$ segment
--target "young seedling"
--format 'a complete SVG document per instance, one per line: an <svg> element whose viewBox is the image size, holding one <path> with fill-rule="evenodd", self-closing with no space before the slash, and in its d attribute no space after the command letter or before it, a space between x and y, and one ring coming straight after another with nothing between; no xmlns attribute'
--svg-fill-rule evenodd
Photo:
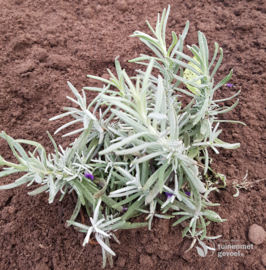
<svg viewBox="0 0 266 270"><path fill-rule="evenodd" d="M236 190L236 193L232 196L237 197L238 197L240 193L240 189L244 189L247 190L249 188L253 187L254 183L259 183L257 182L265 181L266 179L266 178L257 180L252 182L247 182L248 171L247 171L245 176L244 177L242 182L240 183L239 183L235 181L232 185Z"/></svg>

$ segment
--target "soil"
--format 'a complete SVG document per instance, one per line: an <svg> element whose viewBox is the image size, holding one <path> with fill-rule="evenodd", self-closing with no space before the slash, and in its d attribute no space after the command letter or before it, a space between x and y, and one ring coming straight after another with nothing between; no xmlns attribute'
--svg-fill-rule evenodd
<svg viewBox="0 0 266 270"><path fill-rule="evenodd" d="M102 86L97 81L86 78L87 74L106 77L108 67L114 73L114 59L118 54L122 66L131 76L139 66L126 62L142 53L151 53L138 39L129 37L136 29L149 33L146 20L154 26L159 13L171 3L171 11L167 30L168 44L170 45L171 30L181 34L187 20L191 21L186 43L191 45L197 42L197 30L202 31L206 35L212 54L215 40L224 50L224 59L217 75L216 82L229 73L230 69L234 68L234 75L230 82L236 87L224 87L217 91L217 98L226 97L241 89L240 102L236 109L220 118L244 121L248 126L222 123L223 131L220 138L229 142L241 142L241 147L236 150L221 150L219 155L212 154L213 161L212 168L216 171L227 175L228 188L214 194L212 201L221 203L215 209L227 222L209 225L208 230L209 235L222 235L222 240L214 240L214 244L238 242L244 245L250 245L248 235L250 226L255 223L266 230L266 181L257 182L247 190L241 190L238 198L233 197L235 190L230 187L234 181L241 182L248 169L248 181L252 182L265 178L266 172L265 128L266 124L266 62L266 2L262 0L247 1L225 0L188 1L174 0L165 1L161 0L93 0L38 0L0 0L0 51L0 129L16 139L20 138L38 141L49 151L53 151L53 147L46 133L47 129L52 134L66 119L50 122L50 118L63 112L63 107L74 105L65 97L73 95L65 82L69 81L79 90L84 86ZM94 245L81 246L85 235L78 233L72 228L66 228L65 223L70 217L75 204L72 196L65 198L61 204L57 201L49 206L46 194L31 197L26 194L33 188L24 186L13 190L0 191L0 270L28 270L101 269L102 262L101 247ZM192 239L182 239L181 235L182 225L171 227L175 220L163 220L155 219L151 232L144 228L116 233L122 244L111 243L116 255L113 269L265 269L266 241L250 250L240 250L243 256L225 256L219 259L217 251L213 254L209 251L205 258L200 257L195 248L186 253ZM0 152L6 160L15 161L11 151L6 142L1 139ZM73 141L73 137L61 138L62 132L53 136L57 143L65 147ZM8 177L1 180L1 184L9 183L16 178ZM88 99L94 98L95 94L87 92Z"/></svg>

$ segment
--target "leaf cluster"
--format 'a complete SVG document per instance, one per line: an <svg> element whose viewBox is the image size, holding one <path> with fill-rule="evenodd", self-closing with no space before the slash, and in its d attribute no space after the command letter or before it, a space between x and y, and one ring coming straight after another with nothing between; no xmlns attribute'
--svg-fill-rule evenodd
<svg viewBox="0 0 266 270"><path fill-rule="evenodd" d="M66 107L67 112L49 119L54 120L70 115L75 119L63 125L55 133L79 122L84 125L80 128L64 135L82 134L65 150L54 142L52 136L48 133L55 149L54 153L47 155L44 148L39 143L23 140L15 140L3 132L0 136L6 139L20 164L9 163L0 156L0 165L8 166L0 173L0 177L19 172L27 173L12 184L0 186L0 189L9 189L25 184L38 184L38 188L28 194L34 195L44 192L49 192L49 203L53 202L57 194L61 193L61 201L67 193L75 192L78 198L76 206L68 224L74 226L86 234L84 245L88 243L93 232L103 250L103 267L107 258L112 266L112 258L115 254L110 248L109 238L117 240L113 232L118 229L130 229L148 225L151 230L153 217L170 219L178 216L174 226L182 222L186 224L183 235L202 240L210 238L207 234L207 226L212 222L223 222L220 216L207 207L219 205L208 201L209 193L218 189L210 186L205 179L210 163L209 151L219 154L218 148L233 149L239 147L239 143L231 144L224 142L218 138L222 131L218 124L227 120L219 120L218 116L231 110L238 104L238 100L231 106L219 106L220 103L236 97L240 92L226 99L214 100L214 93L231 79L232 71L222 80L215 85L214 76L222 61L223 52L216 42L214 56L210 58L206 36L198 31L198 45L187 46L191 55L183 53L183 46L189 27L188 21L182 34L178 36L172 31L172 44L167 49L166 40L166 28L170 7L158 19L155 29L147 22L154 37L137 30L132 36L137 37L152 50L155 56L143 55L130 61L146 66L146 70L137 70L137 76L130 78L115 58L116 76L109 69L110 79L87 75L104 83L102 88L84 87L81 94L68 82L70 89L76 98L66 97L76 104L79 108ZM81 224L75 221L82 206L86 207L90 225ZM146 213L147 223L129 223L128 219ZM99 92L97 96L87 105L86 90ZM27 144L35 146L35 151L27 153L20 144ZM191 99L187 106L182 106L181 94ZM155 68L161 74L156 77L152 74ZM86 173L93 175L94 179L86 179Z"/></svg>

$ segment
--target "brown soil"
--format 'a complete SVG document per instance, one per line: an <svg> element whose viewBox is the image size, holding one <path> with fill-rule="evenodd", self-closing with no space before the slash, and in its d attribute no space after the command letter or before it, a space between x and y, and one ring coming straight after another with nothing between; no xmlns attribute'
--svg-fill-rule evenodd
<svg viewBox="0 0 266 270"><path fill-rule="evenodd" d="M0 128L12 137L35 140L43 144L47 151L53 151L52 144L45 133L47 129L51 134L66 120L49 122L48 119L61 113L63 107L73 105L65 96L72 95L65 82L69 81L80 90L82 86L100 85L92 80L85 78L87 74L106 76L106 67L114 72L114 58L119 54L122 66L131 76L137 66L126 62L141 53L150 53L138 39L128 37L136 30L149 32L145 22L147 18L154 27L159 12L169 3L171 7L168 29L168 38L171 30L180 34L187 20L191 22L186 44L197 43L197 30L204 32L210 45L217 41L224 51L224 61L218 73L217 81L227 74L232 67L235 72L231 81L237 88L224 87L218 91L217 97L227 97L241 88L240 103L235 110L223 116L224 118L243 121L248 125L222 124L224 131L221 139L231 142L241 142L241 148L236 150L221 150L219 156L213 155L213 169L227 175L228 186L235 181L241 181L248 169L250 182L266 177L265 127L266 123L266 93L265 89L266 81L266 5L264 0L245 1L227 0L200 1L162 0L101 0L97 1L87 0L0 0L0 51L0 74L1 78L0 91ZM31 197L26 194L31 189L25 186L12 190L0 192L0 269L41 270L56 269L100 269L102 264L101 247L89 245L83 248L82 243L84 235L76 232L73 228L66 228L65 223L70 217L75 204L72 197L65 198L62 203L56 202L49 206L46 194ZM112 248L117 253L113 269L264 269L266 246L266 240L260 245L254 245L254 250L242 250L244 257L217 257L217 250L212 257L201 258L194 247L189 253L183 253L189 246L192 240L181 238L182 226L172 227L174 220L168 221L155 219L152 230L142 229L118 232L121 245L112 242ZM234 189L229 188L214 195L213 201L221 203L218 212L227 222L209 225L209 235L220 235L227 244L237 239L242 244L249 244L248 233L250 225L255 223L266 229L266 182L261 181L246 191L241 189L239 198L233 198ZM4 158L14 161L11 151L6 143L1 139L0 152ZM74 138L62 138L60 133L53 137L65 148ZM11 182L14 178L1 179L1 184ZM87 93L87 98L92 98L95 94ZM215 240L216 248L219 241Z"/></svg>

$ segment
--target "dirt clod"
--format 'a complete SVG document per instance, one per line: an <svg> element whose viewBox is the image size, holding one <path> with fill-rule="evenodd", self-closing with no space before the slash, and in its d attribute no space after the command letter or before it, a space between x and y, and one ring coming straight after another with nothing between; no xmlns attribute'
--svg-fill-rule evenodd
<svg viewBox="0 0 266 270"><path fill-rule="evenodd" d="M40 48L36 48L33 50L33 54L34 58L35 58L40 61L44 61L47 58L48 54L46 49Z"/></svg>
<svg viewBox="0 0 266 270"><path fill-rule="evenodd" d="M126 259L122 257L119 257L116 263L117 266L124 267L126 263Z"/></svg>
<svg viewBox="0 0 266 270"><path fill-rule="evenodd" d="M48 65L49 67L61 70L66 69L70 66L70 62L66 57L59 55L55 54L51 54L50 56L49 54L48 61Z"/></svg>
<svg viewBox="0 0 266 270"><path fill-rule="evenodd" d="M110 74L106 74L108 73L104 74L101 76L103 79L110 80Z"/></svg>
<svg viewBox="0 0 266 270"><path fill-rule="evenodd" d="M261 257L261 261L264 266L266 267L266 254L263 254Z"/></svg>
<svg viewBox="0 0 266 270"><path fill-rule="evenodd" d="M119 10L123 12L126 12L128 9L128 5L126 1L124 0L119 0L116 2L116 6L118 9Z"/></svg>
<svg viewBox="0 0 266 270"><path fill-rule="evenodd" d="M153 266L153 262L150 256L148 255L143 254L141 255L140 256L139 261L142 266L143 264L143 267L146 267L151 268Z"/></svg>
<svg viewBox="0 0 266 270"><path fill-rule="evenodd" d="M83 12L83 13L85 17L85 18L92 19L94 16L95 10L94 12L93 8L89 7L86 7Z"/></svg>
<svg viewBox="0 0 266 270"><path fill-rule="evenodd" d="M52 268L48 267L49 266L45 263L41 262L42 263L37 264L34 270L49 270Z"/></svg>
<svg viewBox="0 0 266 270"><path fill-rule="evenodd" d="M31 60L27 60L29 61L20 64L17 68L17 72L21 74L33 71L35 66L33 61Z"/></svg>
<svg viewBox="0 0 266 270"><path fill-rule="evenodd" d="M1 231L2 231L2 235L9 234L13 234L18 230L19 226L19 224L17 222L13 221L9 223L8 223L5 225L4 226Z"/></svg>

